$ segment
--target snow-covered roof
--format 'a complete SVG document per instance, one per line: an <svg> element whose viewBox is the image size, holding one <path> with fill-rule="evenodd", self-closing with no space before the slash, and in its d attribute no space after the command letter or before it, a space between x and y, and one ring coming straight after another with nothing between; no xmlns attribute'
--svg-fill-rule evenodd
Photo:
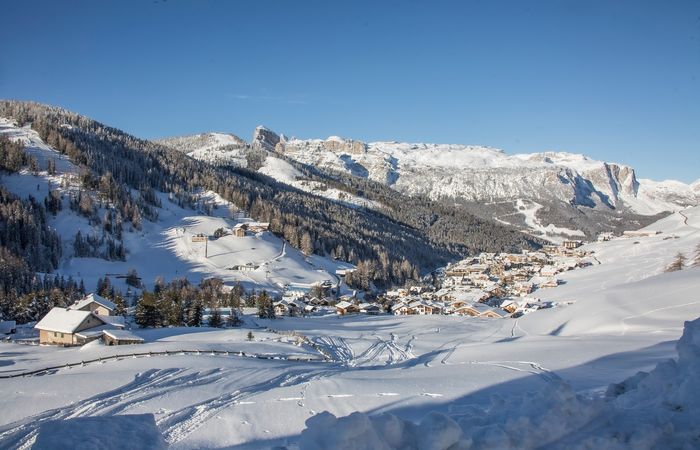
<svg viewBox="0 0 700 450"><path fill-rule="evenodd" d="M351 303L346 301L342 301L338 303L337 302L336 307L341 309L345 309L354 305Z"/></svg>
<svg viewBox="0 0 700 450"><path fill-rule="evenodd" d="M112 302L96 294L92 293L81 300L71 305L68 309L78 310L83 308L93 302L98 304L112 311L116 308L116 305Z"/></svg>
<svg viewBox="0 0 700 450"><path fill-rule="evenodd" d="M100 315L100 319L104 321L106 323L112 326L120 328L124 328L125 326L125 318L122 316L104 316Z"/></svg>
<svg viewBox="0 0 700 450"><path fill-rule="evenodd" d="M105 330L113 329L112 325L106 324L92 328L86 329L75 333L75 335L81 338L87 339L88 338L98 338L102 335Z"/></svg>
<svg viewBox="0 0 700 450"><path fill-rule="evenodd" d="M144 339L137 335L127 330L108 329L110 330L104 330L103 333L108 336L114 339L119 340L140 341L144 341Z"/></svg>
<svg viewBox="0 0 700 450"><path fill-rule="evenodd" d="M48 314L35 325L35 328L41 330L54 331L68 333L73 333L87 317L94 316L104 323L100 317L91 313L90 311L86 311L67 309L55 307L50 310Z"/></svg>

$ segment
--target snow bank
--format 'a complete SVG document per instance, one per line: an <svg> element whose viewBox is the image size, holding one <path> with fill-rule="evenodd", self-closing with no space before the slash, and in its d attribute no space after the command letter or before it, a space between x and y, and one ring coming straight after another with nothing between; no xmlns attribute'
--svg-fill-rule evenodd
<svg viewBox="0 0 700 450"><path fill-rule="evenodd" d="M686 323L683 335L677 344L678 359L660 363L649 373L641 372L620 383L609 386L605 398L589 398L576 394L567 383L559 380L552 381L545 390L505 399L496 396L488 408L459 406L462 414L450 417L434 412L429 414L418 424L387 414L372 416L357 412L339 419L326 411L308 419L300 441L300 448L307 450L330 448L348 450L381 449L452 450L467 449L529 449L540 448L607 449L700 448L700 323L700 319Z"/></svg>
<svg viewBox="0 0 700 450"><path fill-rule="evenodd" d="M41 426L32 450L45 450L78 448L98 450L109 450L144 449L155 450L168 448L156 425L153 414L141 414L139 415L126 415L83 417L71 419L50 421L45 423Z"/></svg>

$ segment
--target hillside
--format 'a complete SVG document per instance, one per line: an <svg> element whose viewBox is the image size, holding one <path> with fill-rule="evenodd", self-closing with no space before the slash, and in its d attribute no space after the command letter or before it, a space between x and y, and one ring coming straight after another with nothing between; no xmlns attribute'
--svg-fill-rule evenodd
<svg viewBox="0 0 700 450"><path fill-rule="evenodd" d="M85 117L54 107L29 103L1 101L2 134L26 147L23 151L31 157L13 170L2 175L2 185L22 198L52 199L53 210L47 226L59 231L62 239L63 257L59 263L42 269L91 282L100 272L122 274L126 268L144 266L141 271L147 283L152 283L152 277L190 276L194 278L213 276L269 287L274 275L246 276L229 274L228 268L248 263L254 265L269 261L262 254L279 253L284 239L297 260L303 260L299 251L353 264L363 262L367 277L377 285L400 283L470 252L508 250L537 246L538 241L511 229L427 201L411 200L416 206L409 211L404 208L408 199L398 196L373 209L371 203L355 204L349 197L339 202L342 192L337 191L337 198L329 199L264 175L265 170L279 178L279 172L295 170L281 159L277 168L254 154L252 159L261 163L261 173L232 165L211 165L159 144L139 139ZM250 247L271 249L247 260L235 247L212 242L213 250L234 256L203 262L194 250L176 243L175 232L181 226L187 230L178 236L181 241L192 237L187 233L206 232L233 226L232 212L242 211L249 219L269 223L272 239L250 243ZM236 138L219 135L198 136L190 150L196 152L203 143L238 145ZM305 283L316 281L320 277L308 275L316 267L303 265L308 273L300 277L289 271L291 277ZM109 259L110 268L94 264L89 258Z"/></svg>
<svg viewBox="0 0 700 450"><path fill-rule="evenodd" d="M125 225L120 239L105 231L103 221L93 222L93 216L101 217L113 210L106 203L99 207L94 215L86 215L69 208L70 200L82 187L78 179L79 167L44 142L35 131L28 127L18 127L6 120L0 120L0 134L22 143L27 154L37 158L39 167L45 167L48 160L57 161L55 171L19 172L1 176L2 187L21 199L31 196L41 204L56 191L63 206L54 214L48 214L48 226L61 237L63 251L61 260L53 267L45 265L36 267L65 277L83 281L87 286L94 287L100 277L110 273L116 286L123 291L128 290L122 278L131 269L135 269L149 289L158 276L168 280L185 276L196 284L203 278L216 277L231 285L239 281L246 289L264 289L279 291L283 285L290 283L306 285L325 280L336 282L335 269L350 265L315 256L306 259L300 251L288 245L281 239L267 232L236 238L230 235L210 240L206 258L204 244L191 241L192 237L201 234L213 236L216 229L230 230L238 223L248 223L253 219L232 214L233 205L211 191L200 191L194 198L191 206L181 206L172 195L157 193L156 219L142 221L138 229L132 224ZM93 235L99 241L109 236L126 248L124 259L104 257L104 243L97 245L98 250L94 256L80 255L75 245L75 236L79 233L87 239ZM232 270L232 267L252 265L257 270L249 271ZM97 192L92 192L97 206L100 197Z"/></svg>

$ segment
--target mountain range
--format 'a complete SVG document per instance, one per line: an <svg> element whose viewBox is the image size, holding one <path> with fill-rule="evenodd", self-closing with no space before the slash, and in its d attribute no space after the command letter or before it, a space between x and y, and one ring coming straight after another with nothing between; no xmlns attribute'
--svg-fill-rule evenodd
<svg viewBox="0 0 700 450"><path fill-rule="evenodd" d="M251 167L282 182L338 199L338 193L327 189L322 182L304 183L304 175L292 164L299 163L333 177L343 174L377 183L409 196L419 196L455 205L481 217L519 228L535 235L554 240L570 237L594 237L600 232L642 227L667 213L700 204L700 179L691 184L670 180L658 181L637 178L634 168L627 165L595 160L584 155L562 152L551 152L509 155L501 150L489 147L447 144L383 142L365 142L333 136L326 139L299 139L286 137L261 126L255 129L250 145L236 135L221 133L209 133L159 140L163 144L177 149L195 158L215 164ZM345 195L342 199L358 205L373 207L371 200ZM264 152L265 158L260 165L251 164L250 152Z"/></svg>

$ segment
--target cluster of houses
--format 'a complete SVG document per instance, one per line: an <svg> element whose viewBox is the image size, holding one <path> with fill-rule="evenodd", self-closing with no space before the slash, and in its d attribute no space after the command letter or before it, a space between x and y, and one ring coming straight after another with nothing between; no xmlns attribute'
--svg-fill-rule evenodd
<svg viewBox="0 0 700 450"><path fill-rule="evenodd" d="M526 251L521 254L505 253L484 253L447 266L439 275L439 290L431 285L421 285L387 291L374 302L366 302L351 296L345 296L338 299L309 297L308 292L297 290L287 291L281 299L274 302L275 313L279 316L289 315L293 316L313 314L321 309L334 310L338 315L359 314L429 315L434 314L497 318L516 316L553 306L551 302L542 301L531 294L536 290L557 287L561 282L556 276L563 272L590 265L589 254L579 248L583 243L579 241L565 241L561 246L546 246L538 251Z"/></svg>
<svg viewBox="0 0 700 450"><path fill-rule="evenodd" d="M90 294L67 308L54 307L35 325L35 329L39 330L39 344L46 344L68 346L82 345L101 338L106 345L119 345L144 343L142 338L125 329L125 317L114 314L116 305L110 301L96 294Z"/></svg>
<svg viewBox="0 0 700 450"><path fill-rule="evenodd" d="M556 276L562 272L591 265L587 259L588 253L579 249L582 241L566 241L560 246L547 246L538 251L526 251L521 254L503 253L484 253L447 266L440 275L441 288L436 290L426 286L415 286L409 289L398 289L386 293L391 312L398 315L442 314L494 318L501 318L525 314L538 309L551 307L552 303L541 301L531 295L535 290L557 287L561 282Z"/></svg>

